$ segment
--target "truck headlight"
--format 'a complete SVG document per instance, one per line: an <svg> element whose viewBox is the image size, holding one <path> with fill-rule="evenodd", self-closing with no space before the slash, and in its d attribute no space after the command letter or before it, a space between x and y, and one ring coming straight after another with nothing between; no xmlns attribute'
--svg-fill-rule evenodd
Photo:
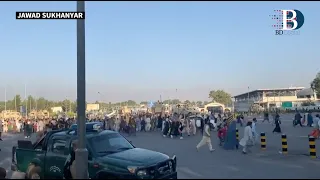
<svg viewBox="0 0 320 180"><path fill-rule="evenodd" d="M135 174L137 167L133 166L128 166L127 168L130 173Z"/></svg>
<svg viewBox="0 0 320 180"><path fill-rule="evenodd" d="M146 170L140 170L137 172L137 176L142 177L147 176L147 174Z"/></svg>

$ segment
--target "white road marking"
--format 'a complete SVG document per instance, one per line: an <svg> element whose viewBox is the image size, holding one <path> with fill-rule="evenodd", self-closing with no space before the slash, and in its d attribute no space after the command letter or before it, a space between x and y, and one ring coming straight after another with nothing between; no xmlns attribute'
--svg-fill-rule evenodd
<svg viewBox="0 0 320 180"><path fill-rule="evenodd" d="M260 163L269 164L278 164L276 163L271 161L259 159L252 159L255 161Z"/></svg>
<svg viewBox="0 0 320 180"><path fill-rule="evenodd" d="M299 136L297 137L304 138L308 138L308 136Z"/></svg>
<svg viewBox="0 0 320 180"><path fill-rule="evenodd" d="M185 174L197 177L201 177L203 176L193 171L187 167L178 167L177 170L184 173Z"/></svg>
<svg viewBox="0 0 320 180"><path fill-rule="evenodd" d="M240 169L234 166L225 166L226 168L232 171L240 171Z"/></svg>
<svg viewBox="0 0 320 180"><path fill-rule="evenodd" d="M302 166L291 164L286 164L285 166L289 167L294 168L304 169L304 167Z"/></svg>
<svg viewBox="0 0 320 180"><path fill-rule="evenodd" d="M301 166L292 164L285 164L280 162L268 160L256 159L252 159L255 161L260 163L271 164L276 165L274 164L280 165L286 167L299 169L303 169L305 167Z"/></svg>

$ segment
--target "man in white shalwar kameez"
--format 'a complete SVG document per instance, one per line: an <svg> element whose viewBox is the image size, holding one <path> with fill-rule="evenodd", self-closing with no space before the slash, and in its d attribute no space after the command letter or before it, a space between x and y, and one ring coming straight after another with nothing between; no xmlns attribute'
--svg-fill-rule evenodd
<svg viewBox="0 0 320 180"><path fill-rule="evenodd" d="M253 141L254 139L253 143L255 144L258 139L258 134L256 130L256 125L257 121L256 118L253 118L252 127Z"/></svg>
<svg viewBox="0 0 320 180"><path fill-rule="evenodd" d="M120 128L120 119L118 118L116 118L115 127L115 131L118 132L119 132Z"/></svg>
<svg viewBox="0 0 320 180"><path fill-rule="evenodd" d="M197 130L196 124L196 120L195 119L191 119L190 122L190 127L189 127L191 132L192 132L193 135L195 135Z"/></svg>
<svg viewBox="0 0 320 180"><path fill-rule="evenodd" d="M247 125L244 129L244 135L242 139L241 139L239 143L242 147L243 145L243 151L242 149L243 154L246 154L249 147L253 145L253 140L254 142L252 130L251 125L252 127L252 121L248 121L247 124Z"/></svg>
<svg viewBox="0 0 320 180"><path fill-rule="evenodd" d="M20 133L21 131L21 124L19 120L16 120L16 127L17 133Z"/></svg>
<svg viewBox="0 0 320 180"><path fill-rule="evenodd" d="M38 123L38 128L37 128L39 132L45 131L44 130L44 124L43 120L40 120Z"/></svg>
<svg viewBox="0 0 320 180"><path fill-rule="evenodd" d="M146 122L145 130L148 132L149 130L150 132L151 126L151 120L149 116L147 116L145 120Z"/></svg>
<svg viewBox="0 0 320 180"><path fill-rule="evenodd" d="M212 148L212 145L210 135L211 137L210 132L210 120L208 119L206 119L204 129L203 135L202 139L196 147L197 152L198 151L200 147L201 147L206 144L208 145L210 153L211 151L212 153L215 149Z"/></svg>

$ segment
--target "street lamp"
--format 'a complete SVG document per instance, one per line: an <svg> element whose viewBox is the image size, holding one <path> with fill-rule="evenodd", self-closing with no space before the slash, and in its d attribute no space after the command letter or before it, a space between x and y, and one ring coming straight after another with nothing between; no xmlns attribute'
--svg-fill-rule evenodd
<svg viewBox="0 0 320 180"><path fill-rule="evenodd" d="M85 19L77 19L77 114L78 116L77 123L78 145L75 151L75 159L77 160L76 167L76 179L88 179L88 152L86 148L86 138L85 140L86 134L85 124L86 116L86 93L85 70ZM77 12L85 12L85 1L77 1Z"/></svg>
<svg viewBox="0 0 320 180"><path fill-rule="evenodd" d="M102 103L103 103L102 99L103 100L102 98L104 98L104 95L99 92L97 93L101 96L100 100L101 98L101 103L100 101L99 105L100 106L100 104L103 105ZM100 107L98 107L100 108L102 107ZM104 109L105 111L105 108Z"/></svg>

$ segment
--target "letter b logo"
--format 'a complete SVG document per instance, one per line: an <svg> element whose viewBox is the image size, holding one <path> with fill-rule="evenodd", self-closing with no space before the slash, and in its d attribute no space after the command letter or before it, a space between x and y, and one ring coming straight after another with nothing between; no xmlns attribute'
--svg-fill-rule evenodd
<svg viewBox="0 0 320 180"><path fill-rule="evenodd" d="M298 10L282 10L282 17L283 23L282 30L296 30L300 28L301 28L304 23L304 17L302 13Z"/></svg>

